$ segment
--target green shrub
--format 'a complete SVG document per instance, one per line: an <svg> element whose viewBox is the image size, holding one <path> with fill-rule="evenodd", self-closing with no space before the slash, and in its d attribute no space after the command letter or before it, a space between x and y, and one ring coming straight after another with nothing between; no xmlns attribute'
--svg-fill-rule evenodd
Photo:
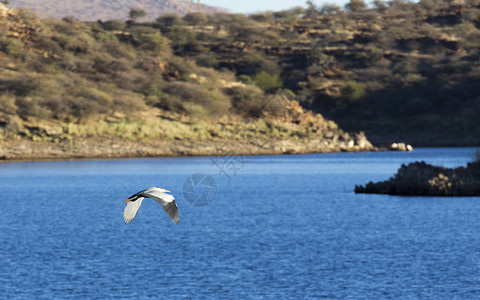
<svg viewBox="0 0 480 300"><path fill-rule="evenodd" d="M17 107L15 101L16 100L14 96L6 94L2 94L4 95L0 95L0 111L6 114L15 114L17 110Z"/></svg>
<svg viewBox="0 0 480 300"><path fill-rule="evenodd" d="M89 32L89 26L83 22L79 22L69 19L65 19L67 18L61 20L53 18L50 18L43 21L43 22L51 31L55 33L59 33L63 35L72 36L82 35L87 32Z"/></svg>
<svg viewBox="0 0 480 300"><path fill-rule="evenodd" d="M130 45L122 43L112 40L108 40L103 43L103 47L105 51L111 55L116 58L123 58L130 62L132 62L136 60L137 56L137 51Z"/></svg>
<svg viewBox="0 0 480 300"><path fill-rule="evenodd" d="M116 35L110 32L97 32L95 36L95 38L99 41L103 42L108 41L118 41L118 39Z"/></svg>
<svg viewBox="0 0 480 300"><path fill-rule="evenodd" d="M138 9L132 8L129 12L129 16L132 21L136 22L136 20L144 17L148 14L147 13L146 11L142 9Z"/></svg>
<svg viewBox="0 0 480 300"><path fill-rule="evenodd" d="M108 106L109 104L113 103L113 96L108 93L92 87L87 87L80 90L76 93L76 96L79 97L86 99L89 101L94 101L99 104L104 106Z"/></svg>
<svg viewBox="0 0 480 300"><path fill-rule="evenodd" d="M164 76L168 80L172 80L171 75L174 75L174 79L177 80L188 80L190 75L193 73L193 69L196 68L188 61L187 61L175 56L172 57L167 60L166 71L165 69L164 74L169 76Z"/></svg>
<svg viewBox="0 0 480 300"><path fill-rule="evenodd" d="M354 101L358 100L362 98L366 95L366 89L365 84L354 81L348 81L345 86L341 89L341 96L345 99L350 101Z"/></svg>
<svg viewBox="0 0 480 300"><path fill-rule="evenodd" d="M30 117L35 117L41 119L43 119L51 117L51 112L47 108L43 107L36 101L31 98L17 98L16 103L17 108L18 106L18 115L23 118Z"/></svg>
<svg viewBox="0 0 480 300"><path fill-rule="evenodd" d="M261 71L255 75L254 80L253 78L254 83L258 86L263 90L267 92L273 92L279 89L283 86L283 83L278 74L270 74L264 71Z"/></svg>
<svg viewBox="0 0 480 300"><path fill-rule="evenodd" d="M0 51L5 53L7 55L14 58L18 57L22 55L24 51L24 47L23 43L19 40L14 38L2 37L0 37Z"/></svg>
<svg viewBox="0 0 480 300"><path fill-rule="evenodd" d="M23 123L21 119L17 116L8 116L7 119L7 123L3 131L7 134L12 134L16 135L17 134L24 129Z"/></svg>
<svg viewBox="0 0 480 300"><path fill-rule="evenodd" d="M122 20L109 20L109 21L102 23L102 27L106 30L113 31L121 31L125 30L126 26L126 23Z"/></svg>
<svg viewBox="0 0 480 300"><path fill-rule="evenodd" d="M96 55L95 55L93 59L93 66L98 72L108 74L113 74L116 72L124 71L128 70L128 65L129 65L127 61L120 59L116 59L105 53L100 53Z"/></svg>
<svg viewBox="0 0 480 300"><path fill-rule="evenodd" d="M395 66L394 71L399 74L404 75L415 73L417 72L417 68L416 64L410 61L401 61Z"/></svg>
<svg viewBox="0 0 480 300"><path fill-rule="evenodd" d="M64 51L57 42L52 39L52 37L44 35L42 35L37 38L39 48L42 49L48 53L59 55L63 55Z"/></svg>
<svg viewBox="0 0 480 300"><path fill-rule="evenodd" d="M174 95L170 95L164 92L155 85L152 84L146 91L147 96L146 98L146 102L148 105L168 110L178 112L186 112L182 104L182 100Z"/></svg>
<svg viewBox="0 0 480 300"><path fill-rule="evenodd" d="M248 85L252 85L255 84L253 80L250 76L246 75L239 75L238 78L241 82Z"/></svg>
<svg viewBox="0 0 480 300"><path fill-rule="evenodd" d="M195 59L196 63L200 66L206 67L209 68L218 68L219 64L218 59L216 54L212 52L207 52L209 53L202 53L196 56Z"/></svg>
<svg viewBox="0 0 480 300"><path fill-rule="evenodd" d="M157 28L158 28L164 33L169 32L172 27L182 25L184 24L183 20L176 14L167 14L161 16L156 19L156 23L153 25Z"/></svg>
<svg viewBox="0 0 480 300"><path fill-rule="evenodd" d="M166 38L162 36L160 32L156 32L154 33L145 33L141 34L140 39L140 49L146 50L149 51L154 51L156 52L166 50L169 46L169 40Z"/></svg>
<svg viewBox="0 0 480 300"><path fill-rule="evenodd" d="M198 104L205 105L209 104L212 100L209 94L203 89L199 86L191 83L185 82L174 82L168 84L162 91L168 94L176 96L182 100L182 102L192 102Z"/></svg>
<svg viewBox="0 0 480 300"><path fill-rule="evenodd" d="M129 113L135 112L145 108L145 103L141 94L134 93L129 91L119 91L113 95L113 105L112 109L118 111Z"/></svg>
<svg viewBox="0 0 480 300"><path fill-rule="evenodd" d="M189 27L183 26L172 26L166 35L170 40L176 43L183 44L191 43L195 41L196 41L196 36L195 32L190 29Z"/></svg>
<svg viewBox="0 0 480 300"><path fill-rule="evenodd" d="M14 79L6 80L0 80L0 90L5 90L10 92L18 96L24 97L33 94L39 87L39 82L32 77L27 76L23 77L19 77Z"/></svg>
<svg viewBox="0 0 480 300"><path fill-rule="evenodd" d="M165 93L160 94L162 95L151 95L147 96L146 101L148 105L167 110L180 113L184 113L187 111L186 110L182 104L182 100L174 95L169 95Z"/></svg>
<svg viewBox="0 0 480 300"><path fill-rule="evenodd" d="M265 96L262 90L255 86L249 85L245 87L236 87L229 90L229 94L232 100L232 107L236 113L244 115L251 117L260 117L262 114L262 110L264 103Z"/></svg>
<svg viewBox="0 0 480 300"><path fill-rule="evenodd" d="M49 110L54 118L60 120L67 120L72 114L72 110L70 106L69 107L69 102L64 99L59 95L56 96L56 97L44 100L42 104L42 106L43 106Z"/></svg>
<svg viewBox="0 0 480 300"><path fill-rule="evenodd" d="M186 15L185 15L183 19L185 23L189 24L190 25L197 26L204 25L207 21L208 20L204 13L190 13Z"/></svg>
<svg viewBox="0 0 480 300"><path fill-rule="evenodd" d="M262 109L262 113L269 116L280 117L284 116L287 112L287 110L284 103L284 98L280 95L272 95L265 99L265 101L263 104ZM293 94L292 92L288 91L287 93L289 92Z"/></svg>
<svg viewBox="0 0 480 300"><path fill-rule="evenodd" d="M69 96L65 97L63 101L67 101L69 107L73 116L79 119L84 119L93 114L104 113L108 112L109 110L108 108L95 101L94 101L79 97L73 97Z"/></svg>
<svg viewBox="0 0 480 300"><path fill-rule="evenodd" d="M352 12L356 12L364 10L367 8L367 4L362 0L349 0L351 1L347 4L345 6L346 9L352 11Z"/></svg>

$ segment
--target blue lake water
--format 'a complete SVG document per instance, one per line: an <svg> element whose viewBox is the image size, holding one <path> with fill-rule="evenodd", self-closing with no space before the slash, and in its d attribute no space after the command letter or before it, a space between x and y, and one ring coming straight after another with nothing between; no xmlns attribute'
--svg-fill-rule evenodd
<svg viewBox="0 0 480 300"><path fill-rule="evenodd" d="M412 153L350 153L280 156L213 158L181 158L9 163L0 164L0 299L307 299L311 298L344 299L400 298L405 299L478 299L480 295L480 197L458 198L400 197L380 195L354 195L354 185L390 178L403 163L422 160L444 166L464 165L473 158L475 148L443 149L418 149ZM124 198L151 185L170 189L177 199L182 223L175 226L154 200L145 200L135 220L128 224L123 221ZM214 201L206 207L193 207L183 199L182 190L185 181L194 173L208 174L216 181L217 189ZM198 186L194 193L203 193Z"/></svg>

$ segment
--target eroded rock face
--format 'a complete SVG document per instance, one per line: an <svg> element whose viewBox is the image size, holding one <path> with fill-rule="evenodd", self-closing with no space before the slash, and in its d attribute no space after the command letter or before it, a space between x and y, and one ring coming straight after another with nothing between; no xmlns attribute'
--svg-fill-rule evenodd
<svg viewBox="0 0 480 300"><path fill-rule="evenodd" d="M369 193L399 195L432 196L480 196L480 162L469 163L466 167L460 167L455 169L438 167L427 164L424 162L415 162L408 165L402 165L395 176L386 181L376 183L370 182L364 186L355 186L355 193Z"/></svg>

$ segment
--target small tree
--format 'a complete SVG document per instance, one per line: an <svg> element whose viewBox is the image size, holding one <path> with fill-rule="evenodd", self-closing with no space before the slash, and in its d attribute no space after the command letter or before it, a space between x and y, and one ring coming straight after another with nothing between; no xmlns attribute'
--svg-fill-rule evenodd
<svg viewBox="0 0 480 300"><path fill-rule="evenodd" d="M352 12L356 12L360 11L365 10L367 6L365 2L362 0L349 0L351 1L347 4L345 6L346 9L352 11Z"/></svg>
<svg viewBox="0 0 480 300"><path fill-rule="evenodd" d="M344 99L349 101L352 102L356 101L362 98L366 95L366 86L362 83L361 83L354 81L348 81L345 86L341 89L341 95Z"/></svg>
<svg viewBox="0 0 480 300"><path fill-rule="evenodd" d="M283 83L280 78L278 74L271 74L264 71L260 71L262 72L257 73L254 78L253 80L258 87L267 92L273 92L277 90L283 86Z"/></svg>
<svg viewBox="0 0 480 300"><path fill-rule="evenodd" d="M137 19L145 17L147 14L145 10L141 9L136 9L132 8L129 13L129 15L130 19L134 22L136 22Z"/></svg>
<svg viewBox="0 0 480 300"><path fill-rule="evenodd" d="M387 5L385 1L379 0L374 0L373 3L373 4L377 9L382 10L386 9Z"/></svg>
<svg viewBox="0 0 480 300"><path fill-rule="evenodd" d="M315 3L312 1L307 1L306 4L307 5L306 14L307 16L311 16L315 14L317 11L317 9Z"/></svg>
<svg viewBox="0 0 480 300"><path fill-rule="evenodd" d="M205 25L205 24L208 20L206 16L202 13L190 13L186 15L185 15L183 19L187 24L192 25L195 27Z"/></svg>
<svg viewBox="0 0 480 300"><path fill-rule="evenodd" d="M320 11L320 14L325 15L330 15L339 14L342 10L340 7L332 4L327 4L323 6Z"/></svg>
<svg viewBox="0 0 480 300"><path fill-rule="evenodd" d="M171 30L171 28L175 26L176 25L181 25L183 24L183 20L176 14L167 14L161 16L156 19L156 24L155 22L154 27L158 28L163 32L161 33L165 33Z"/></svg>
<svg viewBox="0 0 480 300"><path fill-rule="evenodd" d="M0 0L0 3L4 3L2 4L6 5L10 4L10 1L8 0Z"/></svg>

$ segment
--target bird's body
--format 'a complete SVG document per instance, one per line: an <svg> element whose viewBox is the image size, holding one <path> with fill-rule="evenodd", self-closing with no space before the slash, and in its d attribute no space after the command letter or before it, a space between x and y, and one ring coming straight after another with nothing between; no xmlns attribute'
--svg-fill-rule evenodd
<svg viewBox="0 0 480 300"><path fill-rule="evenodd" d="M129 197L125 202L127 202L127 205L124 211L124 219L126 223L130 223L135 217L142 203L145 198L151 198L160 204L163 208L172 221L176 224L180 223L180 220L177 206L174 197L168 193L169 191L162 188L152 187L145 190L139 192Z"/></svg>

